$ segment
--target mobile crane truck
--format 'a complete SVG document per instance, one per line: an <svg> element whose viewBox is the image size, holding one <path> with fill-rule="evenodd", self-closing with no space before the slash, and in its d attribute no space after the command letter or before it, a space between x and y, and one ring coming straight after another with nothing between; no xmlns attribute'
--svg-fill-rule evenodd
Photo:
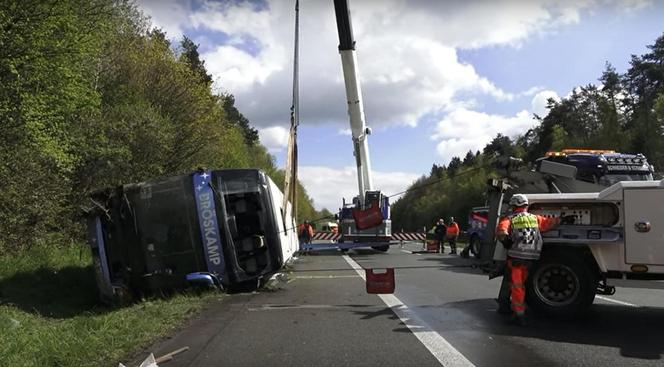
<svg viewBox="0 0 664 367"><path fill-rule="evenodd" d="M368 143L368 137L371 133L371 129L366 126L355 48L356 44L353 38L352 25L347 0L334 0L335 13L339 38L339 50L341 57L352 136L357 171L359 195L353 199L351 204L344 201L339 215L340 223L339 233L341 237L338 241L342 243L347 242L372 244L374 249L381 251L388 251L391 238L391 228L389 198L382 194L380 190L374 190Z"/></svg>

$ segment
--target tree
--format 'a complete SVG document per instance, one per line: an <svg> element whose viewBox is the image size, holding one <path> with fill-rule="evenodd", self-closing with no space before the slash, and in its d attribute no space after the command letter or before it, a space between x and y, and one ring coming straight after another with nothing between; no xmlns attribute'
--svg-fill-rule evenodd
<svg viewBox="0 0 664 367"><path fill-rule="evenodd" d="M254 128L250 126L249 120L235 107L235 99L233 95L229 94L220 95L220 103L229 121L233 124L237 126L242 130L246 143L250 145L254 145L258 143L259 139L258 131Z"/></svg>
<svg viewBox="0 0 664 367"><path fill-rule="evenodd" d="M602 91L607 97L613 106L617 108L616 96L622 92L622 88L620 75L616 71L614 67L608 62L605 65L605 69L602 75L598 80L603 84Z"/></svg>
<svg viewBox="0 0 664 367"><path fill-rule="evenodd" d="M454 176L462 165L462 162L460 158L455 156L451 160L449 164L448 163L447 171L450 176Z"/></svg>
<svg viewBox="0 0 664 367"><path fill-rule="evenodd" d="M0 108L0 169L0 253L10 245L14 249L28 246L33 242L35 233L58 230L67 231L66 223L60 219L70 217L70 173L75 169L77 158L72 130L76 122L94 114L101 98L94 88L98 52L102 45L101 34L108 25L112 7L104 0L55 2L7 0L0 3ZM29 174L29 185L23 178Z"/></svg>
<svg viewBox="0 0 664 367"><path fill-rule="evenodd" d="M180 61L185 63L194 73L198 77L207 85L211 85L213 80L211 75L207 73L205 66L205 62L201 60L198 50L199 46L186 36L183 36L180 46L182 50L180 56Z"/></svg>
<svg viewBox="0 0 664 367"><path fill-rule="evenodd" d="M509 156L513 155L513 144L510 138L499 133L498 133L496 137L488 144L484 147L483 153L490 156L495 154Z"/></svg>
<svg viewBox="0 0 664 367"><path fill-rule="evenodd" d="M186 37L182 42L183 53L175 54L163 31L151 28L148 20L132 2L107 0L31 1L8 0L0 3L0 148L0 254L7 250L19 250L55 233L69 243L84 238L80 217L81 206L89 206L88 194L94 190L162 176L189 172L199 167L220 168L238 168L253 167L264 169L276 182L280 182L274 159L259 142L257 132L237 109L231 95L219 96L212 92L210 78L198 54L198 47ZM313 218L316 214L311 201L304 188L299 186L298 212Z"/></svg>
<svg viewBox="0 0 664 367"><path fill-rule="evenodd" d="M550 149L554 151L559 151L567 147L568 145L566 142L568 136L564 129L559 125L554 125L552 130L551 137L551 144Z"/></svg>
<svg viewBox="0 0 664 367"><path fill-rule="evenodd" d="M443 165L440 166L434 163L432 166L430 173L430 176L435 177L442 178L446 171L447 170L445 166Z"/></svg>
<svg viewBox="0 0 664 367"><path fill-rule="evenodd" d="M663 162L658 157L664 146L662 139L663 129L657 120L655 113L655 106L657 98L664 92L664 34L657 39L653 45L648 46L650 52L640 56L632 55L629 69L624 78L624 83L629 94L626 108L629 114L627 126L630 130L631 142L631 149L636 152L640 152L656 161L656 166Z"/></svg>
<svg viewBox="0 0 664 367"><path fill-rule="evenodd" d="M463 161L463 165L465 166L469 166L473 164L475 160L475 154L471 151L473 150L469 150L466 155Z"/></svg>

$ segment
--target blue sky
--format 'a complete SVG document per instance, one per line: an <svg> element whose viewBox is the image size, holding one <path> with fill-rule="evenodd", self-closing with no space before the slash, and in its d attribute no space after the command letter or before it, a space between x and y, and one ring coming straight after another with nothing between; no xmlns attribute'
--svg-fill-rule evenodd
<svg viewBox="0 0 664 367"><path fill-rule="evenodd" d="M389 194L401 190L416 178L427 173L433 163L446 164L453 156L480 149L498 132L514 137L534 125L533 113L545 114L545 98L565 96L576 86L597 82L607 60L623 73L628 67L630 54L640 54L664 32L664 8L661 3L646 0L514 1L456 1L350 0L367 121L374 131L369 140L376 186ZM201 54L214 78L216 90L235 94L238 107L260 131L262 141L276 157L279 164L283 164L290 103L293 36L293 1L230 1L170 0L166 1L138 1L140 8L175 41L185 34L199 44ZM318 207L337 208L341 195L350 200L356 190L353 155L348 123L332 1L301 0L301 125L299 131L300 177Z"/></svg>
<svg viewBox="0 0 664 367"><path fill-rule="evenodd" d="M569 93L575 86L591 83L597 84L606 61L610 62L620 73L628 69L631 54L641 54L647 52L647 45L652 44L656 38L664 34L663 12L660 6L653 11L652 7L632 14L626 14L616 9L601 9L594 14L585 14L580 23L560 28L554 33L534 37L528 40L519 48L504 46L460 51L460 59L473 65L480 74L509 90L522 90L534 85L541 85L562 95ZM519 103L498 103L486 107L496 113L512 113Z"/></svg>

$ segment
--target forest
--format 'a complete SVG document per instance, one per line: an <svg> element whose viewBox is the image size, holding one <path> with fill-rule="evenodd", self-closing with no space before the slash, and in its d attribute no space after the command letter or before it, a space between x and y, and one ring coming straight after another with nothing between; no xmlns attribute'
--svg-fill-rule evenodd
<svg viewBox="0 0 664 367"><path fill-rule="evenodd" d="M49 1L37 0L11 0L0 2L0 160L0 254L19 251L38 243L65 245L83 241L82 208L89 204L88 194L97 189L192 171L200 167L216 169L254 167L263 169L279 184L283 184L283 171L278 170L274 159L260 143L257 131L236 107L233 94L215 93L213 81L198 53L198 46L186 36L176 42L169 40L164 32L152 26L148 18L131 1L95 0ZM297 201L299 217L312 218L317 216L311 201L301 184ZM284 122L288 121L288 106L284 106Z"/></svg>
<svg viewBox="0 0 664 367"><path fill-rule="evenodd" d="M447 165L433 164L430 172L420 178L410 186L408 192L392 205L393 230L421 231L424 226L430 228L439 219L454 216L463 229L467 224L467 216L472 207L485 205L486 180L495 175L491 168L491 162L497 156L513 156L531 163L548 152L569 148L607 149L625 153L643 153L656 170L660 178L664 168L664 34L647 46L648 52L642 55L632 55L626 73L620 74L608 61L598 78L598 83L580 86L559 101L548 99L549 113L545 116L534 115L533 127L518 137L498 135L480 151L470 151L463 157L453 157Z"/></svg>

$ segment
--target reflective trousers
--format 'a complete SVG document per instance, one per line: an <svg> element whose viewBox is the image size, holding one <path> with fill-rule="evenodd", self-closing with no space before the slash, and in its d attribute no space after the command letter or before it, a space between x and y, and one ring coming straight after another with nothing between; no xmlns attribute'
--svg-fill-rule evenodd
<svg viewBox="0 0 664 367"><path fill-rule="evenodd" d="M525 284L528 276L528 271L529 265L527 261L510 259L507 262L510 275L510 284L511 306L513 311L518 315L524 315L526 308L525 300L526 294Z"/></svg>
<svg viewBox="0 0 664 367"><path fill-rule="evenodd" d="M449 243L451 249L451 253L454 254L456 254L456 241L457 237L448 237L447 239Z"/></svg>

